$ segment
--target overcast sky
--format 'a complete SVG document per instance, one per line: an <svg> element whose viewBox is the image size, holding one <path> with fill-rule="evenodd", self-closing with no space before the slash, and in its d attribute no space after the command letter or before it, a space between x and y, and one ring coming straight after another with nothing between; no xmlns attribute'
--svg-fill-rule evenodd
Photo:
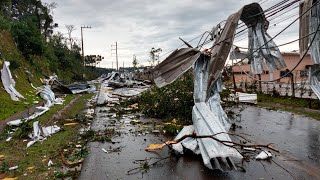
<svg viewBox="0 0 320 180"><path fill-rule="evenodd" d="M41 0L47 3L57 2L57 6L53 11L54 21L59 24L59 28L55 29L66 35L67 30L64 25L74 25L76 29L71 36L80 41L80 27L87 25L93 27L90 29L84 29L84 51L85 55L96 54L106 57L101 64L102 67L112 67L112 61L115 69L115 57L111 53L111 45L118 41L119 66L125 63L125 66L132 66L132 55L136 54L139 64L148 65L149 53L152 47L160 48L164 51L160 54L161 60L170 54L166 53L180 46L182 42L177 38L180 37L187 41L197 37L205 31L210 29L226 18L232 13L236 12L244 5L254 2L260 1L262 8L267 9L281 0L258 0L254 1L246 0L185 0L181 1L165 0ZM281 20L298 12L298 7L270 21L270 26L268 32L272 37L297 17L297 15L287 20ZM275 39L276 44L281 44L298 38L298 21L291 27ZM242 46L247 46L247 34L235 39L235 44ZM283 51L290 51L298 49L298 43L279 48ZM196 40L190 43L195 46L199 42Z"/></svg>

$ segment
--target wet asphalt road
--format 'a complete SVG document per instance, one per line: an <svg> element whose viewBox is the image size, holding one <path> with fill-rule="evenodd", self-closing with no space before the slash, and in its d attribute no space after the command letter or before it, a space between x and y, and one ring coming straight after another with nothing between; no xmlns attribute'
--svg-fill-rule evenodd
<svg viewBox="0 0 320 180"><path fill-rule="evenodd" d="M131 115L127 115L119 119L113 118L107 107L97 107L96 111L97 113L96 119L92 126L93 130L103 130L107 128L115 128L121 132L119 136L113 138L114 143L103 143L95 142L89 143L90 153L84 163L80 178L78 179L93 179L97 180L108 179L212 179L320 179L320 121L319 121L285 112L272 111L261 108L246 106L245 110L241 112L242 116L241 120L238 124L243 128L237 128L235 133L244 135L255 144L263 144L274 143L276 148L282 152L273 154L272 161L257 161L251 158L250 162L246 162L242 165L247 172L233 171L221 173L208 170L202 163L201 157L192 155L188 155L178 158L169 155L169 152L167 147L160 151L154 152L147 152L143 150L149 143L160 143L166 140L162 135L151 133L154 126L153 124L144 126L130 124L129 122L138 118ZM152 167L146 172L139 171L133 174L127 174L129 170L140 166L140 164L134 164L135 160L143 160L149 158L164 158L169 156L169 158L164 160ZM121 151L105 153L102 148L107 150L121 147ZM158 159L151 159L151 163ZM149 120L140 119L144 122ZM234 161L238 164L241 162Z"/></svg>

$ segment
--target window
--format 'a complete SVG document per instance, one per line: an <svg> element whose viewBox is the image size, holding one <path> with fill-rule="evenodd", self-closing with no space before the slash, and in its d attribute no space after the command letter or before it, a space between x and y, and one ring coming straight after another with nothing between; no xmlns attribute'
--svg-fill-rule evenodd
<svg viewBox="0 0 320 180"><path fill-rule="evenodd" d="M313 65L306 65L305 68L305 70L309 70L309 68Z"/></svg>
<svg viewBox="0 0 320 180"><path fill-rule="evenodd" d="M290 73L289 74L287 74L289 71L280 71L280 77L285 76L285 77L290 77ZM287 75L286 74L287 74ZM286 75L286 76L285 75Z"/></svg>
<svg viewBox="0 0 320 180"><path fill-rule="evenodd" d="M308 70L301 70L300 73L300 77L308 77Z"/></svg>

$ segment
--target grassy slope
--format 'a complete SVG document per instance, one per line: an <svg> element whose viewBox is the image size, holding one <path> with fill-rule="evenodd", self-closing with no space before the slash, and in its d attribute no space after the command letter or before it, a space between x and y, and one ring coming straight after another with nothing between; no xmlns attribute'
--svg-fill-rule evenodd
<svg viewBox="0 0 320 180"><path fill-rule="evenodd" d="M36 86L41 85L40 78L40 74L35 73L32 68L24 58L21 54L19 50L16 48L15 43L10 33L5 31L0 31L0 52L3 58L0 58L0 64L1 70L3 65L4 59L6 60L11 62L11 64L19 65L19 67L14 70L11 66L10 69L13 77L16 82L16 89L27 99L16 102L11 100L11 99L7 92L3 88L2 82L0 80L0 120L3 120L19 111L23 110L32 105L34 101L40 101L39 97L35 94L35 90L32 88L27 80L27 75L25 72L25 68L34 74L32 78L31 77L31 82Z"/></svg>
<svg viewBox="0 0 320 180"><path fill-rule="evenodd" d="M65 148L72 143L77 143L78 139L78 131L81 125L75 126L63 126L64 119L60 119L57 124L61 127L63 127L63 130L55 134L43 142L39 142L30 147L31 148L26 149L27 142L23 142L22 139L14 139L9 142L4 142L5 136L3 136L0 145L0 155L5 155L4 162L13 165L18 165L19 167L17 171L7 172L9 177L21 177L18 179L48 179L47 175L50 175L47 165L49 157L55 163L54 168L59 168L62 164L60 158L60 152ZM94 94L85 94L78 98L66 111L64 118L73 118L84 109L87 99L91 98ZM43 125L51 125L54 123L47 121L58 111L64 108L66 106L57 105L52 108L45 114L33 121L39 120ZM64 99L66 100L64 104L67 104L77 96L74 95L69 95ZM27 173L27 176L22 175ZM1 164L0 167L1 170Z"/></svg>

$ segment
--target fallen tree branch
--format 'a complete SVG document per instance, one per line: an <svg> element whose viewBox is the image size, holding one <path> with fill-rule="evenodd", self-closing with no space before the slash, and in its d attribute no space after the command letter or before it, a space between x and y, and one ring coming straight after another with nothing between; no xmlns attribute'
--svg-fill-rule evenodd
<svg viewBox="0 0 320 180"><path fill-rule="evenodd" d="M164 146L169 145L176 144L182 141L187 138L192 138L196 139L201 138L210 138L228 147L234 148L239 147L242 149L246 147L249 148L256 148L256 149L260 148L264 148L277 152L279 152L279 150L275 149L271 146L274 143L265 144L267 145L261 144L243 144L231 141L221 140L214 136L221 134L235 135L236 134L231 134L224 132L220 132L213 135L196 135L196 133L185 135L179 139L178 140L168 141L164 143L160 144L151 144L144 150L148 151L159 150L163 148ZM242 136L238 135L236 135L240 137Z"/></svg>

